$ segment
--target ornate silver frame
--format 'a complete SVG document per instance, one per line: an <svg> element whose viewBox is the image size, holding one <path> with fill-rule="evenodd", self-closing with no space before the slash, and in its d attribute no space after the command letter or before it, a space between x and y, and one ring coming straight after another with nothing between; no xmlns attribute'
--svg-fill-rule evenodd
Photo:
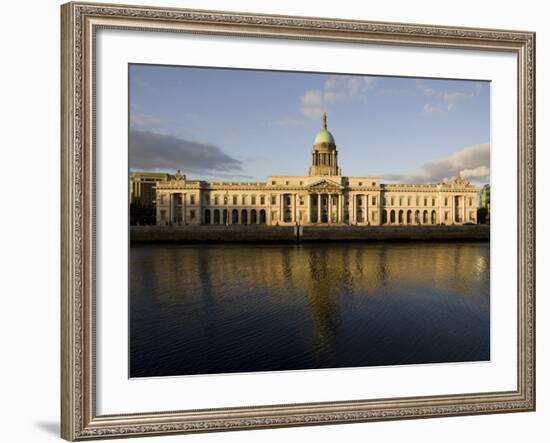
<svg viewBox="0 0 550 443"><path fill-rule="evenodd" d="M61 436L70 441L103 438L328 424L525 411L535 410L535 34L531 32L356 21L352 20L261 15L255 14L82 3L67 3L61 7L62 29L61 47L62 99L61 129L62 151L62 215L61 387ZM100 416L95 413L95 337L94 333L95 257L94 86L94 35L98 28L196 33L274 38L470 49L511 52L517 55L518 81L518 345L518 378L516 391L453 395L250 407Z"/></svg>

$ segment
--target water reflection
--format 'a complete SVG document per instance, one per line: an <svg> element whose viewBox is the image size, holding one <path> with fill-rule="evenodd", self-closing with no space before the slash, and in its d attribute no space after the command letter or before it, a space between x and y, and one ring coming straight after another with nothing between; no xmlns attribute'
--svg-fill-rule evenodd
<svg viewBox="0 0 550 443"><path fill-rule="evenodd" d="M386 244L347 243L294 245L224 245L140 246L131 248L131 376L148 376L300 369L418 363L485 360L489 359L489 243L437 244L422 243Z"/></svg>

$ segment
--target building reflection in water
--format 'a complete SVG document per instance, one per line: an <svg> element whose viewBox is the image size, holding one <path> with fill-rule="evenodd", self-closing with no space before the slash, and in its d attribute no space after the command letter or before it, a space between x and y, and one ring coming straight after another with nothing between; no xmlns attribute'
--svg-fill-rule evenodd
<svg viewBox="0 0 550 443"><path fill-rule="evenodd" d="M295 245L233 245L138 246L131 249L131 376L151 376L305 369L377 365L489 360L489 243L316 243Z"/></svg>

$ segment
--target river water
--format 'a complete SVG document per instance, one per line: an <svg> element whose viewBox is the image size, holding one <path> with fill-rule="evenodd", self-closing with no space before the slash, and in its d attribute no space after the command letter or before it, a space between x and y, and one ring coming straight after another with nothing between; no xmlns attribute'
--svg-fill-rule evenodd
<svg viewBox="0 0 550 443"><path fill-rule="evenodd" d="M130 259L130 376L135 377L332 368L384 365L479 361L490 360L490 308L489 243L410 243L225 244L131 246Z"/></svg>

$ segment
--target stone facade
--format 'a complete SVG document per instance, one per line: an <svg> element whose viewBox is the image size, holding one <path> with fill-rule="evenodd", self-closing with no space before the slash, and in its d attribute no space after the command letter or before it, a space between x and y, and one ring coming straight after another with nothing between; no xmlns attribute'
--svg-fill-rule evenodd
<svg viewBox="0 0 550 443"><path fill-rule="evenodd" d="M156 183L157 225L235 225L264 224L277 226L294 225L460 225L467 223L477 223L477 196L479 189L458 176L449 183L429 184L382 184L379 177L342 177L338 162L338 153L333 136L326 128L326 115L323 115L323 127L316 137L313 145L311 165L307 176L269 176L266 182L210 182L199 180L189 180L179 172Z"/></svg>

